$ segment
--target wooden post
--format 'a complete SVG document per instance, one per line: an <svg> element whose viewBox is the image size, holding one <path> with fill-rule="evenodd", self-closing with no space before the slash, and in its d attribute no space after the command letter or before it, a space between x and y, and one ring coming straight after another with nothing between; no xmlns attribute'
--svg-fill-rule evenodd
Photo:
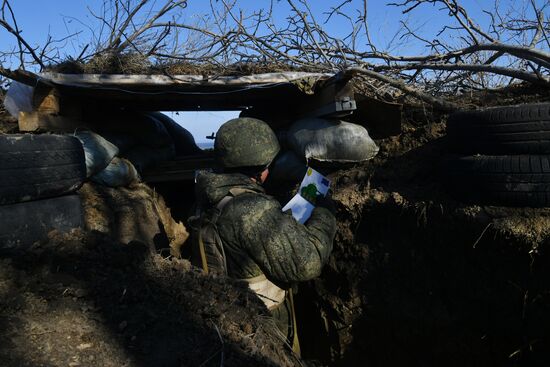
<svg viewBox="0 0 550 367"><path fill-rule="evenodd" d="M53 132L68 133L73 132L78 129L89 128L82 120L81 104L72 99L61 96L58 90L49 86L39 84L35 87L32 101L34 110L31 112L20 112L18 118L19 130L23 132L41 132L48 131Z"/></svg>
<svg viewBox="0 0 550 367"><path fill-rule="evenodd" d="M81 129L89 129L89 126L83 122L69 117L43 113L34 111L32 112L25 112L21 111L18 118L19 130L23 132L47 132L69 133Z"/></svg>
<svg viewBox="0 0 550 367"><path fill-rule="evenodd" d="M32 102L34 110L40 112L40 113L57 115L60 114L60 99L58 91L54 88L49 87L39 84L34 88Z"/></svg>

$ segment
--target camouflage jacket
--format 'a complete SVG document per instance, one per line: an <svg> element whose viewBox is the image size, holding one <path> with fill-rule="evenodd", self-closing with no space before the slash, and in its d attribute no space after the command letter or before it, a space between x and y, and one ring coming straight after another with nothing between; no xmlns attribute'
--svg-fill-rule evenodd
<svg viewBox="0 0 550 367"><path fill-rule="evenodd" d="M299 223L288 213L283 213L279 202L265 193L262 187L243 174L218 174L203 172L197 177L196 193L200 208L210 208L216 206L219 201L229 194L229 190L236 188L248 191L236 196L225 205L217 221L218 231L223 243L227 261L228 275L238 279L248 279L263 274L276 283L290 283L312 279L320 275L322 267L328 260L336 230L336 220L332 213L324 208L315 208L310 218L305 225Z"/></svg>

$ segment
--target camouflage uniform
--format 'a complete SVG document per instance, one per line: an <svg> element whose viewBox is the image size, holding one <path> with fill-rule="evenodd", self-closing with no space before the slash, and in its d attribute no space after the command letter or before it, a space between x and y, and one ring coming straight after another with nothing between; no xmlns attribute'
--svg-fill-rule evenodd
<svg viewBox="0 0 550 367"><path fill-rule="evenodd" d="M288 213L283 213L277 200L265 194L263 188L248 176L240 173L217 174L204 172L197 177L196 194L201 214L200 223L193 231L193 247L200 255L202 267L207 271L211 267L226 272L229 277L246 280L250 287L263 301L273 315L283 333L289 337L294 330L295 321L291 316L292 294L285 291L292 283L309 280L320 275L322 267L328 259L336 229L336 221L330 210L322 207L316 207L305 225L299 223ZM252 118L236 118L223 124L216 135L214 152L218 163L225 169L249 173L261 180L261 173L271 163L280 150L276 135L265 122ZM299 344L296 335L291 336L292 349L299 354ZM210 231L215 224L216 230Z"/></svg>
<svg viewBox="0 0 550 367"><path fill-rule="evenodd" d="M308 280L319 276L322 268L330 254L336 229L335 218L329 210L320 207L315 208L310 218L305 225L300 224L288 213L283 213L278 201L266 194L262 187L246 176L238 173L228 174L218 174L203 172L197 178L197 197L202 208L214 207L222 198L228 195L231 188L238 188L252 191L235 197L224 208L217 222L219 234L223 241L227 259L228 275L233 278L244 279L255 277L263 273L276 284L286 284Z"/></svg>

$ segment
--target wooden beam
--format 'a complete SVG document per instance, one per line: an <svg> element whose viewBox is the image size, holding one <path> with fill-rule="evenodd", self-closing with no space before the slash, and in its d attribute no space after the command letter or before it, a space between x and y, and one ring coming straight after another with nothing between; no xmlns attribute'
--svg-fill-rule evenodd
<svg viewBox="0 0 550 367"><path fill-rule="evenodd" d="M19 130L26 132L43 132L48 131L52 132L67 133L73 132L78 129L90 128L91 127L82 120L82 102L69 96L62 96L58 89L44 84L39 83L35 87L33 93L32 100L33 112L20 112L18 118Z"/></svg>
<svg viewBox="0 0 550 367"><path fill-rule="evenodd" d="M35 111L31 112L25 112L21 111L18 118L19 130L22 132L49 132L68 133L73 132L77 129L90 129L90 126L82 121L64 116L44 113Z"/></svg>
<svg viewBox="0 0 550 367"><path fill-rule="evenodd" d="M33 107L35 111L46 114L60 114L60 98L57 89L46 86L42 84L38 84L34 89L32 101Z"/></svg>

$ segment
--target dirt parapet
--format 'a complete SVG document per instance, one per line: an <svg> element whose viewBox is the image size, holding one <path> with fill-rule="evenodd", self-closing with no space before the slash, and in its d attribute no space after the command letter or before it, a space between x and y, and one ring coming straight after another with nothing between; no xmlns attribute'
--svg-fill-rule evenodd
<svg viewBox="0 0 550 367"><path fill-rule="evenodd" d="M177 252L187 239L189 234L183 224L175 221L172 217L170 209L166 205L164 199L148 186L144 184L136 184L129 188L112 188L86 182L78 192L83 204L86 230L98 231L106 234L122 243L129 243L135 241L151 245L153 250L170 248Z"/></svg>
<svg viewBox="0 0 550 367"><path fill-rule="evenodd" d="M448 195L441 184L447 150L444 121L416 127L407 125L403 134L380 142L381 152L378 158L364 165L334 173L331 177L334 183L334 198L338 205L338 231L332 256L321 277L301 288L304 296L313 302L301 300L302 319L320 335L313 344L304 343L304 354L337 366L377 366L400 365L416 366L513 365L545 365L550 358L547 347L549 342L550 275L548 269L549 209L486 207L461 204ZM322 353L316 353L315 345L326 345Z"/></svg>
<svg viewBox="0 0 550 367"><path fill-rule="evenodd" d="M0 327L0 357L4 366L66 365L73 366L198 366L231 365L294 366L300 363L286 351L260 300L248 290L246 284L204 275L192 269L189 263L183 260L168 260L158 255L151 255L149 248L137 242L125 246L98 232L75 231L67 234L51 233L48 241L36 244L24 253L0 258Z"/></svg>
<svg viewBox="0 0 550 367"><path fill-rule="evenodd" d="M3 102L5 95L5 91L0 89L0 134L14 133L18 132L18 128L17 119L11 116L6 109Z"/></svg>

